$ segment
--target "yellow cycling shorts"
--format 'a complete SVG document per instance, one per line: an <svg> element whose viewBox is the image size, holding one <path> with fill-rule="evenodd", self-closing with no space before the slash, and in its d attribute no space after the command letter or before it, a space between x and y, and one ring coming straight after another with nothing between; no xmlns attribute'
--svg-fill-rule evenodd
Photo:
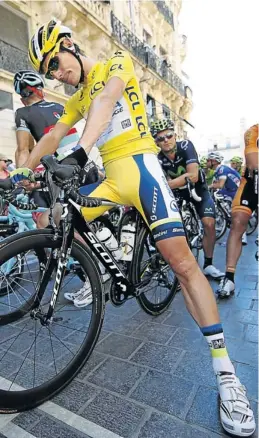
<svg viewBox="0 0 259 438"><path fill-rule="evenodd" d="M149 227L156 242L170 237L181 236L185 236L183 227L175 198L167 182L156 155L151 153L140 154L129 157L121 158L108 164L105 169L106 173L106 178L94 191L90 193L90 197L100 197L122 205L133 206L138 210ZM103 214L107 210L107 206L92 208L83 207L81 211L84 217L88 222Z"/></svg>

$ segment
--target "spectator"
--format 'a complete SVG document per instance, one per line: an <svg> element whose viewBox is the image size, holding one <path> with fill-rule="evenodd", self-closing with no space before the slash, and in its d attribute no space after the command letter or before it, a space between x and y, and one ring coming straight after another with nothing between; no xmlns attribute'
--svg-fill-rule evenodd
<svg viewBox="0 0 259 438"><path fill-rule="evenodd" d="M12 160L8 159L4 154L0 153L0 179L5 179L9 177L9 172L7 168L12 162Z"/></svg>

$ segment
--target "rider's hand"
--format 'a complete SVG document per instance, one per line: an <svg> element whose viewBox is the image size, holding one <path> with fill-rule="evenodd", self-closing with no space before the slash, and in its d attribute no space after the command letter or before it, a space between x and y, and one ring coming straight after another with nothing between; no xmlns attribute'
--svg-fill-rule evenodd
<svg viewBox="0 0 259 438"><path fill-rule="evenodd" d="M25 180L33 181L33 177L34 173L31 169L27 168L19 168L14 170L10 173L10 177L13 183L16 184L21 182Z"/></svg>
<svg viewBox="0 0 259 438"><path fill-rule="evenodd" d="M94 183L98 181L99 179L99 173L98 168L94 162L92 161L88 161L84 167L81 172L80 179L81 186Z"/></svg>
<svg viewBox="0 0 259 438"><path fill-rule="evenodd" d="M71 150L73 150L72 154L68 155L67 157L60 161L60 164L73 165L78 165L82 168L84 168L84 167L88 161L88 156L83 148L78 144Z"/></svg>

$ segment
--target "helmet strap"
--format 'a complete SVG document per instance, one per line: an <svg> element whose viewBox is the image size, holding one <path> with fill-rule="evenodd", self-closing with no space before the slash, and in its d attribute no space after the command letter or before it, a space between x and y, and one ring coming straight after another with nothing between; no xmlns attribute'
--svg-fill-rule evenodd
<svg viewBox="0 0 259 438"><path fill-rule="evenodd" d="M85 77L82 60L81 59L78 49L75 49L75 51L71 49L67 48L62 45L61 48L60 46L61 51L65 51L71 54L78 60L81 70L80 78L78 84L74 87L77 88L78 88L79 84L84 82Z"/></svg>

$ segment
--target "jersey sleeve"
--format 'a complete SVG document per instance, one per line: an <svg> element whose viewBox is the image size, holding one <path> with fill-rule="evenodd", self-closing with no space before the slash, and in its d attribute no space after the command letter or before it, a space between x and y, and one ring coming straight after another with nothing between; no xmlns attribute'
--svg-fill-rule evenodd
<svg viewBox="0 0 259 438"><path fill-rule="evenodd" d="M30 129L29 125L26 119L26 116L22 110L23 109L18 109L15 114L15 120L16 130L19 131L26 131L30 133L31 132Z"/></svg>
<svg viewBox="0 0 259 438"><path fill-rule="evenodd" d="M258 153L259 143L259 126L258 124L251 127L246 131L244 136L245 146L245 155L252 153Z"/></svg>
<svg viewBox="0 0 259 438"><path fill-rule="evenodd" d="M109 59L107 65L107 77L106 79L107 81L113 77L118 77L123 80L126 86L127 84L135 75L134 66L132 60L130 56L127 52L123 51L117 51L112 58Z"/></svg>
<svg viewBox="0 0 259 438"><path fill-rule="evenodd" d="M66 103L61 118L59 119L57 123L63 123L68 126L72 127L79 121L83 118L82 114L78 111L76 107L76 103L78 98L78 93L77 91Z"/></svg>
<svg viewBox="0 0 259 438"><path fill-rule="evenodd" d="M216 180L224 179L225 181L227 178L227 177L224 166L223 165L219 167L216 171L214 175Z"/></svg>
<svg viewBox="0 0 259 438"><path fill-rule="evenodd" d="M195 163L199 164L198 155L195 148L193 144L190 140L184 140L180 142L179 143L179 149L180 155L184 158L185 162L186 165L190 164Z"/></svg>

